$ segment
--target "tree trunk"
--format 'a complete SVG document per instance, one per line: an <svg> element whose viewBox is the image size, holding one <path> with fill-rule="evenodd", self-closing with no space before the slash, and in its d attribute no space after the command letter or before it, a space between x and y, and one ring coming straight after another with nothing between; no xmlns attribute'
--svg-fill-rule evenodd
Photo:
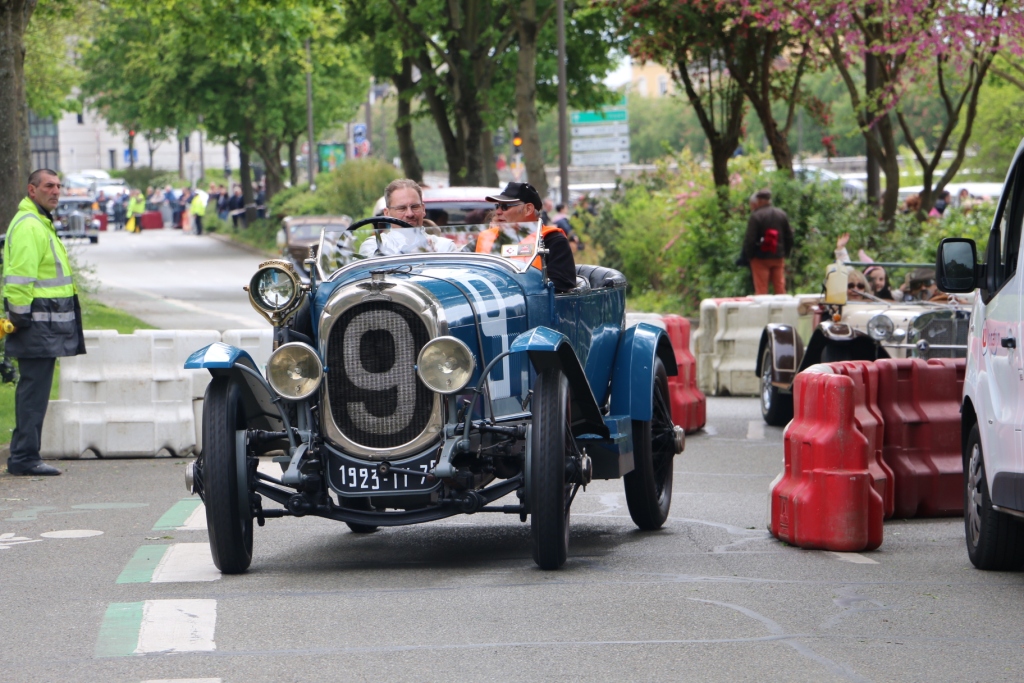
<svg viewBox="0 0 1024 683"><path fill-rule="evenodd" d="M515 88L516 109L518 129L523 141L522 149L527 178L543 197L547 197L548 189L543 153L541 149L537 124L538 119L536 107L536 66L538 25L537 18L536 0L522 0L519 9L518 25L519 47ZM493 162L488 167L493 170Z"/></svg>
<svg viewBox="0 0 1024 683"><path fill-rule="evenodd" d="M243 145L239 145L240 167L240 180L242 188L245 211L245 223L247 227L255 221L257 216L253 191L250 161L250 154Z"/></svg>
<svg viewBox="0 0 1024 683"><path fill-rule="evenodd" d="M422 91L441 138L449 171L449 184L453 186L466 185L458 179L464 171L464 158L462 137L455 134L452 129L445 104L437 92L435 85L426 85ZM419 65L421 73L432 73L432 65L422 61Z"/></svg>
<svg viewBox="0 0 1024 683"><path fill-rule="evenodd" d="M402 58L402 72L392 77L398 94L397 101L397 115L395 123L395 128L401 162L405 176L419 183L423 183L423 169L416 150L412 132L411 111L411 100L413 84L412 75L413 64L411 58Z"/></svg>
<svg viewBox="0 0 1024 683"><path fill-rule="evenodd" d="M180 136L179 132L178 141L178 172L179 178L183 179L185 178L184 169L184 140Z"/></svg>
<svg viewBox="0 0 1024 683"><path fill-rule="evenodd" d="M0 4L0 231L5 232L11 219L17 211L17 206L25 192L27 176L30 171L24 164L22 138L27 139L27 130L22 130L25 102L23 65L24 61L24 32L35 5L35 0L9 0Z"/></svg>
<svg viewBox="0 0 1024 683"><path fill-rule="evenodd" d="M886 187L882 199L882 207L881 220L890 226L899 206L899 189L900 179L899 158L891 116L887 114L880 118L877 124L878 132L882 143L883 155L880 161L882 171L886 179Z"/></svg>
<svg viewBox="0 0 1024 683"><path fill-rule="evenodd" d="M299 183L299 170L297 164L297 145L298 135L288 142L288 158L290 183L292 187L296 187Z"/></svg>
<svg viewBox="0 0 1024 683"><path fill-rule="evenodd" d="M709 145L711 151L713 178L714 183L718 188L729 187L728 161L732 156L735 150L739 140L734 141L721 141L711 142Z"/></svg>
<svg viewBox="0 0 1024 683"><path fill-rule="evenodd" d="M153 167L153 153L155 149L147 135L147 149L149 157L149 167L152 171Z"/></svg>
<svg viewBox="0 0 1024 683"><path fill-rule="evenodd" d="M491 131L485 130L482 135L481 142L481 151L484 162L484 166L483 171L486 185L492 187L497 187L500 181L499 180L495 163L495 157L493 143L493 136ZM546 190L540 194L542 197L546 195Z"/></svg>
<svg viewBox="0 0 1024 683"><path fill-rule="evenodd" d="M456 102L456 110L459 120L457 128L462 139L462 147L464 151L464 160L461 171L455 178L449 178L452 186L480 186L484 184L483 163L481 140L484 128L482 114L477 97L477 86L467 74L459 91L461 95Z"/></svg>
<svg viewBox="0 0 1024 683"><path fill-rule="evenodd" d="M260 141L257 151L264 163L265 171L265 200L268 204L270 200L283 186L282 170L280 159L281 144L276 138L266 137Z"/></svg>

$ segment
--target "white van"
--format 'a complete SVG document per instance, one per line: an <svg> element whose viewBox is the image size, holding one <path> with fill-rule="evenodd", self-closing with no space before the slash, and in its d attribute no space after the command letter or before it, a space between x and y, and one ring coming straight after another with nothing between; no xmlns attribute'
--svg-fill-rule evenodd
<svg viewBox="0 0 1024 683"><path fill-rule="evenodd" d="M971 562L980 569L1009 570L1024 568L1024 383L1024 260L1021 237L1024 220L1024 141L1015 154L996 210L982 264L978 263L977 247L972 239L944 238L937 251L936 278L940 290L952 293L965 293L977 290L969 330L966 374L962 404L962 449L964 461L966 541Z"/></svg>

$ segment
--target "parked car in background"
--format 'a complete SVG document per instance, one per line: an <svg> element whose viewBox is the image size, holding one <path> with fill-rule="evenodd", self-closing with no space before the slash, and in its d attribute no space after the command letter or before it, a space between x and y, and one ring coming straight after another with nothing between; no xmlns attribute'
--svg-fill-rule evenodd
<svg viewBox="0 0 1024 683"><path fill-rule="evenodd" d="M548 276L541 224L481 224L425 230L386 216L354 222L348 229L377 247L339 266L329 232L324 232L308 286L288 260L263 262L247 286L252 305L275 327L275 347L262 374L245 351L220 342L201 349L188 358L186 369L206 368L213 376L203 403L203 451L186 469L186 486L204 498L213 561L223 573L244 573L252 559L254 526L274 517L317 516L344 522L357 534L473 513L511 514L530 524L534 561L545 570L559 568L567 558L571 506L578 491L593 479L623 478L629 514L641 530L659 529L667 519L672 497L673 459L684 447L683 429L673 424L667 377L678 372L668 333L645 322L625 328L625 277L609 268L579 264L575 289L558 294ZM278 452L279 478L257 469L260 455Z"/></svg>
<svg viewBox="0 0 1024 683"><path fill-rule="evenodd" d="M310 255L310 248L319 245L322 231L339 237L330 241L340 251L337 255L340 262L348 263L353 252L351 248L351 237L347 230L352 221L350 216L342 216L296 216L286 217L282 223L282 229L278 236L278 244L284 255L304 278L309 277L309 268L304 262Z"/></svg>
<svg viewBox="0 0 1024 683"><path fill-rule="evenodd" d="M90 243L94 244L98 243L101 221L96 215L103 211L93 196L62 196L54 213L54 227L58 236L64 239L88 239Z"/></svg>
<svg viewBox="0 0 1024 683"><path fill-rule="evenodd" d="M976 568L988 570L1016 570L1024 567L1024 397L1024 312L1020 306L1024 296L1024 241L1021 234L1024 221L1024 141L1017 148L992 222L982 264L974 240L963 238L942 239L937 253L936 278L939 289L952 293L977 292L972 311L961 412L961 440L964 472L965 534L969 559Z"/></svg>
<svg viewBox="0 0 1024 683"><path fill-rule="evenodd" d="M866 184L858 178L850 178L842 176L830 170L797 164L793 166L795 177L806 183L839 183L844 196L851 200L866 198Z"/></svg>

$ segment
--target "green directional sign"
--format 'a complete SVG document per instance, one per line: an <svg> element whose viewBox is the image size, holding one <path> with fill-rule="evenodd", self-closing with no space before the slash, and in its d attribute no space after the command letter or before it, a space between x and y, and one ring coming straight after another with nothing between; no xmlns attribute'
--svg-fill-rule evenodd
<svg viewBox="0 0 1024 683"><path fill-rule="evenodd" d="M628 120L627 111L623 108L607 108L603 110L595 110L575 112L571 112L571 124L575 125L584 124L596 124L610 122L624 122Z"/></svg>

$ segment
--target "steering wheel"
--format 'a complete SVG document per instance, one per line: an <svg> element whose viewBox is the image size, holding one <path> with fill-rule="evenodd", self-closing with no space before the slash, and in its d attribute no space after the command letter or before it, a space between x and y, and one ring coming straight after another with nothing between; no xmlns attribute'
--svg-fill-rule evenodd
<svg viewBox="0 0 1024 683"><path fill-rule="evenodd" d="M365 219L352 224L348 227L348 231L352 231L366 225L382 223L389 224L404 228L411 228L415 227L403 220L386 216L376 216L371 218ZM381 229L375 226L374 233L376 244L375 256L382 256L382 242L380 234Z"/></svg>

